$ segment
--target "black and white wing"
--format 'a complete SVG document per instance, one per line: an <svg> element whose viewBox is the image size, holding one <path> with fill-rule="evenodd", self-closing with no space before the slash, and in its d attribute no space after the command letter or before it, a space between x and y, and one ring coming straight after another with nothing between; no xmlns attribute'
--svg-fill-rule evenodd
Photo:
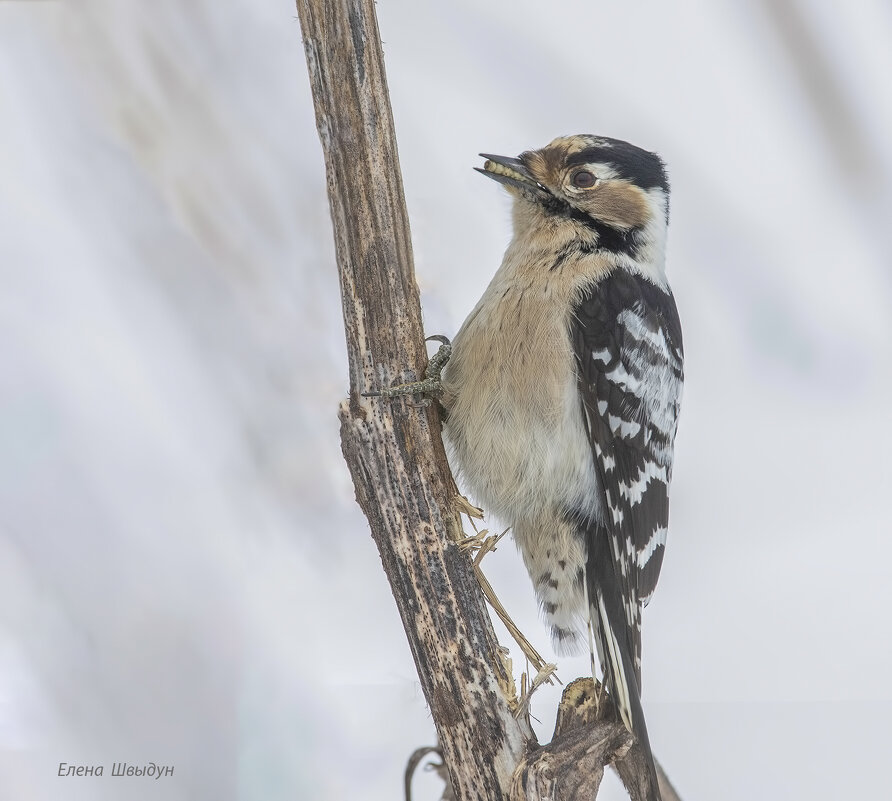
<svg viewBox="0 0 892 801"><path fill-rule="evenodd" d="M640 690L640 614L656 587L665 548L668 523L668 493L683 377L682 337L676 306L671 292L625 270L617 270L588 290L576 305L571 326L583 410L604 497L605 520L587 525L589 601L601 622L599 647L608 679L636 678L635 701ZM625 658L612 660L613 650Z"/></svg>

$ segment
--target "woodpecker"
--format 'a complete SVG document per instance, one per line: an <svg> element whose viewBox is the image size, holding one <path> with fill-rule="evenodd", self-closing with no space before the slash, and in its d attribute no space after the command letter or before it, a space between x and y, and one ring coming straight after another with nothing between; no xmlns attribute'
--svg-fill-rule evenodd
<svg viewBox="0 0 892 801"><path fill-rule="evenodd" d="M656 587L666 544L669 488L683 377L682 335L675 302L664 272L670 192L664 164L657 155L620 140L600 136L579 135L560 138L516 158L481 154L486 160L480 172L502 184L513 197L513 236L497 273L455 337L442 379L440 401L446 414L444 434L452 465L475 500L511 527L559 653L577 651L594 639L605 683L625 725L641 744L649 763L654 800L660 797L641 702L641 616Z"/></svg>

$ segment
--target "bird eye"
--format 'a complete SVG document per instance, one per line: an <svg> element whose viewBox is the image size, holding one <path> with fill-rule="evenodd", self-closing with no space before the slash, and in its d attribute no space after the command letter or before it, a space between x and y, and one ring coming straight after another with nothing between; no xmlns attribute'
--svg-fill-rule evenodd
<svg viewBox="0 0 892 801"><path fill-rule="evenodd" d="M574 187L584 189L593 187L596 182L596 178L593 173L586 170L580 170L573 174L571 181Z"/></svg>

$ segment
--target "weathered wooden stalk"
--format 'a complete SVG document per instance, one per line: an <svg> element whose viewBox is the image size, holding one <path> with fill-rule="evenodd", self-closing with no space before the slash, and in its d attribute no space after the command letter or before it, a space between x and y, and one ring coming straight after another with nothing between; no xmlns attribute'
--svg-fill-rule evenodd
<svg viewBox="0 0 892 801"><path fill-rule="evenodd" d="M497 643L481 592L466 555L460 551L461 523L452 499L453 487L445 457L436 410L405 400L366 399L360 393L421 376L427 360L405 203L373 0L299 0L298 5L315 106L317 126L324 150L345 321L350 375L350 396L340 409L342 448L353 478L358 502L366 514L404 624L456 794L463 801L492 801L505 797L515 767L523 752L531 730L512 716L503 690L509 678L496 653Z"/></svg>

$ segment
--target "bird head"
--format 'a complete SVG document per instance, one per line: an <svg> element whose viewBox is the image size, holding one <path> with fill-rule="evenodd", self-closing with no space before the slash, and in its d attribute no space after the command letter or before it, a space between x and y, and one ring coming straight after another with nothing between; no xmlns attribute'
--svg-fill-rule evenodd
<svg viewBox="0 0 892 801"><path fill-rule="evenodd" d="M623 141L600 136L578 135L558 138L543 148L524 152L517 158L480 154L487 160L478 171L503 184L515 198L515 237L557 240L577 239L591 249L615 253L637 262L656 262L661 271L668 218L669 190L665 168L659 156Z"/></svg>

